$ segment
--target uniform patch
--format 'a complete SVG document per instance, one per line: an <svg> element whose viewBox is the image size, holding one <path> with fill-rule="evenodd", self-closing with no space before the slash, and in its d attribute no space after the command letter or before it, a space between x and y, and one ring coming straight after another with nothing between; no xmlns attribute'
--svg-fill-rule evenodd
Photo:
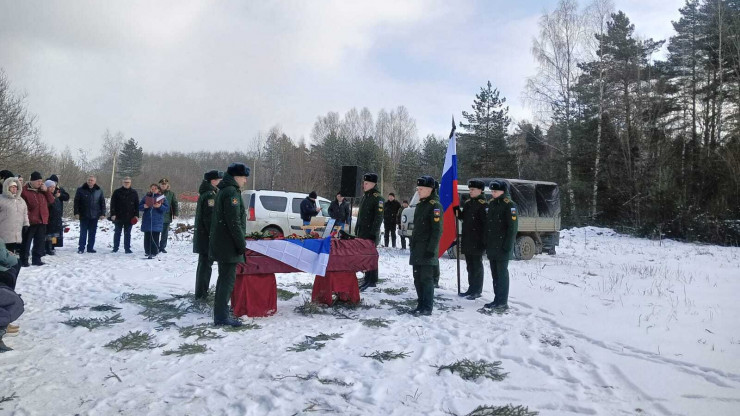
<svg viewBox="0 0 740 416"><path fill-rule="evenodd" d="M378 202L378 206L382 208L384 203L382 200L379 200Z"/></svg>
<svg viewBox="0 0 740 416"><path fill-rule="evenodd" d="M516 216L512 216L512 220L516 221L517 219L517 217Z"/></svg>
<svg viewBox="0 0 740 416"><path fill-rule="evenodd" d="M505 199L503 200L505 203L509 203L511 201L507 198L503 198Z"/></svg>
<svg viewBox="0 0 740 416"><path fill-rule="evenodd" d="M432 211L434 212L434 216L436 217L440 217L441 213L441 210L436 208Z"/></svg>
<svg viewBox="0 0 740 416"><path fill-rule="evenodd" d="M237 206L238 204L238 198L234 197L235 198L232 198L231 202L233 206Z"/></svg>
<svg viewBox="0 0 740 416"><path fill-rule="evenodd" d="M509 210L511 210L511 214L512 216L516 216L517 214L516 209L517 208L513 207Z"/></svg>
<svg viewBox="0 0 740 416"><path fill-rule="evenodd" d="M215 200L213 199L209 199L207 203L209 207L214 207L215 205Z"/></svg>

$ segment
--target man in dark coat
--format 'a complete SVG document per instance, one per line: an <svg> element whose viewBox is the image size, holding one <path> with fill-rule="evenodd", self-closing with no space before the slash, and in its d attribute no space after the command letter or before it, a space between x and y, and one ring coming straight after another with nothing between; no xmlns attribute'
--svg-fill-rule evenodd
<svg viewBox="0 0 740 416"><path fill-rule="evenodd" d="M64 210L64 202L68 202L70 200L70 196L66 190L62 187L60 183L60 179L58 174L53 174L46 180L50 180L56 183L56 189L54 192L55 199L60 202L58 205L61 213L63 214ZM64 234L63 225L63 221L60 216L58 224L59 231L59 235L56 239L56 241L53 245L51 251L53 252L55 247L63 247L63 240Z"/></svg>
<svg viewBox="0 0 740 416"><path fill-rule="evenodd" d="M168 178L164 178L159 181L159 185L163 195L166 197L169 208L167 212L165 213L163 226L160 237L159 246L159 251L162 253L167 253L166 248L168 240L168 236L171 222L179 215L179 206L177 198L174 192L170 188L170 184Z"/></svg>
<svg viewBox="0 0 740 416"><path fill-rule="evenodd" d="M417 191L420 198L415 210L414 219L414 228L410 243L410 263L413 267L414 284L417 292L418 304L413 313L430 316L433 308L434 286L434 269L438 264L439 242L443 229L442 207L439 201L434 198L435 188L435 180L430 176L423 176L417 179Z"/></svg>
<svg viewBox="0 0 740 416"><path fill-rule="evenodd" d="M48 255L56 255L54 248L57 240L63 231L63 204L59 197L56 196L61 194L57 190L57 183L49 179L45 181L45 185L55 197L53 202L49 206L49 221L47 225L46 232L47 237L45 247L45 253Z"/></svg>
<svg viewBox="0 0 740 416"><path fill-rule="evenodd" d="M240 188L245 186L250 170L244 163L231 163L228 168L221 182L218 186L219 190L216 196L211 224L209 243L209 256L218 263L218 278L216 288L214 311L214 324L218 326L224 325L235 326L241 326L242 322L229 316L228 302L231 296L235 281L237 264L244 261L246 228L246 212L240 192Z"/></svg>
<svg viewBox="0 0 740 416"><path fill-rule="evenodd" d="M321 212L321 207L317 208L316 204L317 194L315 191L311 191L307 197L301 202L300 207L300 215L304 226L308 226L310 223L312 217L316 216ZM306 228L306 234L310 234L310 230Z"/></svg>
<svg viewBox="0 0 740 416"><path fill-rule="evenodd" d="M122 186L114 191L111 197L110 206L110 210L111 220L115 223L113 249L113 253L118 252L120 244L121 233L123 230L124 238L124 247L126 255L132 253L130 242L131 240L131 231L134 224L138 222L139 214L139 202L138 193L131 187L132 183L132 179L128 176L122 179Z"/></svg>
<svg viewBox="0 0 740 416"><path fill-rule="evenodd" d="M75 218L80 220L80 234L78 248L78 253L83 254L87 246L87 253L96 253L94 247L98 221L104 219L106 210L103 190L96 183L96 176L90 175L85 183L77 189L74 199L74 212Z"/></svg>
<svg viewBox="0 0 740 416"><path fill-rule="evenodd" d="M23 235L23 244L21 252L21 263L23 267L28 267L28 255L32 253L32 264L36 266L41 266L45 264L40 260L45 254L46 228L49 221L49 205L54 202L54 196L49 189L46 188L43 178L39 172L33 172L28 183L23 188L21 196L27 205L29 222L30 225ZM31 244L33 241L33 252L31 253Z"/></svg>
<svg viewBox="0 0 740 416"><path fill-rule="evenodd" d="M206 300L212 272L213 261L209 257L209 243L211 224L216 197L218 190L218 185L224 176L224 172L216 170L212 170L204 173L204 178L199 188L199 198L197 203L194 227L193 244L193 252L199 255L196 274L195 295L195 300Z"/></svg>
<svg viewBox="0 0 740 416"><path fill-rule="evenodd" d="M483 192L485 185L482 181L472 180L468 182L470 197L456 213L457 217L462 221L461 246L461 253L465 255L469 286L467 291L459 294L467 299L474 300L481 296L484 276L482 257L485 251L486 241L486 200Z"/></svg>
<svg viewBox="0 0 740 416"><path fill-rule="evenodd" d="M488 203L486 250L490 265L493 281L494 292L495 296L494 301L486 304L485 308L499 308L504 309L508 307L509 280L508 265L515 243L518 226L518 215L517 208L507 191L506 183L502 180L495 180L490 183L493 199Z"/></svg>
<svg viewBox="0 0 740 416"><path fill-rule="evenodd" d="M334 201L332 201L328 209L328 213L329 217L335 220L335 225L343 229L345 225L351 225L351 214L350 205L343 196L340 191L336 196Z"/></svg>
<svg viewBox="0 0 740 416"><path fill-rule="evenodd" d="M392 243L392 247L396 248L396 236L397 218L400 214L401 204L395 198L395 193L389 193L384 209L384 246L388 247L390 237Z"/></svg>
<svg viewBox="0 0 740 416"><path fill-rule="evenodd" d="M380 230L380 226L383 220L384 206L384 201L376 186L378 179L378 175L374 173L366 173L363 177L363 186L364 194L360 202L356 231L355 232L357 237L373 241L373 244L377 245ZM366 271L364 281L360 287L361 292L365 290L369 287L376 287L378 280L378 270Z"/></svg>

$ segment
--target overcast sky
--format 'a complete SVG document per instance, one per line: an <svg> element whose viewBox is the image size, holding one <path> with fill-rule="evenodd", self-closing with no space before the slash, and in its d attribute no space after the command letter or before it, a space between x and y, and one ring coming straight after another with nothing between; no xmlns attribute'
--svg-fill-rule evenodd
<svg viewBox="0 0 740 416"><path fill-rule="evenodd" d="M526 78L536 72L530 50L541 14L554 8L557 0L407 1L298 0L294 1L58 1L0 0L0 64L16 90L27 93L29 110L37 115L43 140L58 149L86 147L97 153L105 128L136 138L146 151L246 150L249 139L277 124L293 139L308 138L316 116L367 106L375 116L379 109L405 105L417 122L419 136L449 134L450 117L470 108L475 95L488 79L507 98L513 119L533 119L532 110L523 104L522 95ZM626 12L640 36L666 40L672 33L671 20L677 20L684 0L614 0L616 8Z"/></svg>

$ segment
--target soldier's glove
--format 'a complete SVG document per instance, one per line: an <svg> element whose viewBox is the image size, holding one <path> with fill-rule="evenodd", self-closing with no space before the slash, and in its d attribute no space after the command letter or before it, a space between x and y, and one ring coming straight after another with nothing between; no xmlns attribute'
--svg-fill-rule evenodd
<svg viewBox="0 0 740 416"><path fill-rule="evenodd" d="M429 259L430 259L434 258L435 254L433 251L425 251L424 256L424 258Z"/></svg>

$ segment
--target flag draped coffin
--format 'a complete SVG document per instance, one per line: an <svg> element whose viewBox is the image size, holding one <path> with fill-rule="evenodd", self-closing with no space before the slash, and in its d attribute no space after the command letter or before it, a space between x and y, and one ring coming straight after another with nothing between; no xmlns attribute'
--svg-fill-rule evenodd
<svg viewBox="0 0 740 416"><path fill-rule="evenodd" d="M321 276L325 276L331 247L331 237L321 239L309 239L301 240L295 239L273 240L250 240L246 241L246 248L286 264L304 272Z"/></svg>

